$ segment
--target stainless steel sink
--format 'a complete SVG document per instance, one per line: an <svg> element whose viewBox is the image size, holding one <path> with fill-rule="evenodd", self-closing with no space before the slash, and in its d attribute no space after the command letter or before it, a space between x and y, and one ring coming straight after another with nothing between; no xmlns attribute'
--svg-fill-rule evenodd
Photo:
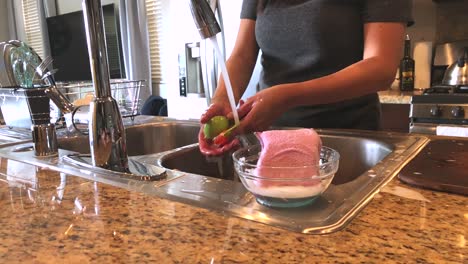
<svg viewBox="0 0 468 264"><path fill-rule="evenodd" d="M414 157L430 139L422 136L395 133L335 130L318 130L325 146L339 150L341 157L339 169L332 184L326 192L311 205L303 208L291 210L278 210L259 205L254 198L237 179L233 172L231 157L227 155L222 158L207 159L198 151L197 137L199 129L198 121L179 120L139 116L133 121L125 122L128 151L133 160L155 166L166 170L167 177L151 182L141 181L117 175L113 172L80 167L63 160L75 153L89 153L88 138L84 136L59 138L59 157L36 157L24 142L11 145L0 146L0 156L78 176L120 187L126 189L221 212L230 215L298 232L313 234L323 234L340 230L356 216L382 187L396 176L400 169Z"/></svg>
<svg viewBox="0 0 468 264"><path fill-rule="evenodd" d="M18 144L18 143L25 142L30 142L32 139L32 133L30 130L24 129L18 129L18 130L10 128L6 126L0 126L0 148Z"/></svg>
<svg viewBox="0 0 468 264"><path fill-rule="evenodd" d="M194 122L175 121L159 122L152 122L127 126L125 130L126 132L127 150L129 156L137 156L157 153L180 147L194 143L198 141L199 124ZM88 136L82 135L83 136L65 137L58 138L58 144L59 148L84 154L90 153L89 140Z"/></svg>
<svg viewBox="0 0 468 264"><path fill-rule="evenodd" d="M349 182L360 176L381 161L395 149L394 145L382 141L365 138L321 134L322 144L338 151L341 157L340 162L339 169L333 180L332 184L341 184ZM170 169L176 169L185 172L213 177L220 179L237 180L234 171L231 157L227 155L221 158L208 158L201 154L198 149L198 145L191 145L169 153L163 156L160 160L160 166Z"/></svg>
<svg viewBox="0 0 468 264"><path fill-rule="evenodd" d="M229 156L216 159L207 159L201 155L196 144L165 152L154 157L160 166L173 170L184 172L184 176L170 182L166 186L172 194L180 198L185 198L189 203L230 213L239 217L303 233L323 234L333 232L341 229L355 217L381 188L392 179L398 172L420 149L428 140L427 138L403 134L380 132L358 131L318 130L324 145L337 150L340 154L340 164L339 169L330 187L311 205L303 208L286 210L282 209L274 209L262 206L257 203L253 195L246 191L233 172L232 162Z"/></svg>

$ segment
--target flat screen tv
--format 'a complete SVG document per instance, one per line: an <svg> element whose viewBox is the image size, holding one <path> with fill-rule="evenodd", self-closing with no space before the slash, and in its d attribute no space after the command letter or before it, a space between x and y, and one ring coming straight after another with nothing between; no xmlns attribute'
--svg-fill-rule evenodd
<svg viewBox="0 0 468 264"><path fill-rule="evenodd" d="M86 38L83 13L82 11L77 11L47 18L47 23L49 39L54 68L59 70L55 75L56 81L77 81L92 80ZM120 32L117 11L113 3L108 5L103 5L103 13L107 48L110 76L112 79L125 78L123 59L121 48Z"/></svg>

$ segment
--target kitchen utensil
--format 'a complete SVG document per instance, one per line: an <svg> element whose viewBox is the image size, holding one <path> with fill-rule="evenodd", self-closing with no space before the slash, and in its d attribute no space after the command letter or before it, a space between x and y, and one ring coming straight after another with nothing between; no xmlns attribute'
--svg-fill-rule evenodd
<svg viewBox="0 0 468 264"><path fill-rule="evenodd" d="M48 79L50 83L50 84L54 84L56 82L52 80L54 79L49 78L59 70L57 69L53 69L47 72L43 75L42 75L41 79L43 80Z"/></svg>
<svg viewBox="0 0 468 264"><path fill-rule="evenodd" d="M41 78L39 79L44 79L43 75L44 76L45 75L46 71L52 62L53 61L52 57L48 56L35 68L35 71L38 75Z"/></svg>
<svg viewBox="0 0 468 264"><path fill-rule="evenodd" d="M428 143L415 158L408 163L400 172L398 176L400 180L408 184L418 187L439 191L459 194L468 195L468 165L466 161L468 160L468 140L437 139Z"/></svg>
<svg viewBox="0 0 468 264"><path fill-rule="evenodd" d="M464 47L463 52L463 54L459 57L457 61L451 64L447 69L444 75L444 77L442 83L446 85L468 85L468 47Z"/></svg>

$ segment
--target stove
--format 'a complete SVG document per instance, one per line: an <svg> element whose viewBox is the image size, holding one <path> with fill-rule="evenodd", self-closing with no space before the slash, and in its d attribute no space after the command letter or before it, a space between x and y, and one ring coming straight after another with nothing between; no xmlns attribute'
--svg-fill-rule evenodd
<svg viewBox="0 0 468 264"><path fill-rule="evenodd" d="M422 94L412 96L410 108L410 132L437 135L437 126L462 127L468 127L468 85L443 85L443 78L448 66L455 62L461 55L464 50L464 47L468 47L468 39L464 40L460 40L448 43L441 43L435 46L433 53L431 62L430 87L423 90Z"/></svg>
<svg viewBox="0 0 468 264"><path fill-rule="evenodd" d="M462 85L457 85L453 86L447 85L438 85L425 89L421 95L416 95L412 96L410 110L410 132L430 134L436 134L437 126L443 125L452 126L468 126L468 86Z"/></svg>

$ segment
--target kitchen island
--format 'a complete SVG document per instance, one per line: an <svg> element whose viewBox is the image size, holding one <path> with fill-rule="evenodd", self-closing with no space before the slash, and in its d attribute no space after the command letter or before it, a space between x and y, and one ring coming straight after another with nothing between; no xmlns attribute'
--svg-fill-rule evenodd
<svg viewBox="0 0 468 264"><path fill-rule="evenodd" d="M2 263L363 263L467 263L468 197L414 188L402 183L396 177L380 191L355 219L341 231L326 235L300 234L172 201L65 174L1 158L0 178L0 258Z"/></svg>

